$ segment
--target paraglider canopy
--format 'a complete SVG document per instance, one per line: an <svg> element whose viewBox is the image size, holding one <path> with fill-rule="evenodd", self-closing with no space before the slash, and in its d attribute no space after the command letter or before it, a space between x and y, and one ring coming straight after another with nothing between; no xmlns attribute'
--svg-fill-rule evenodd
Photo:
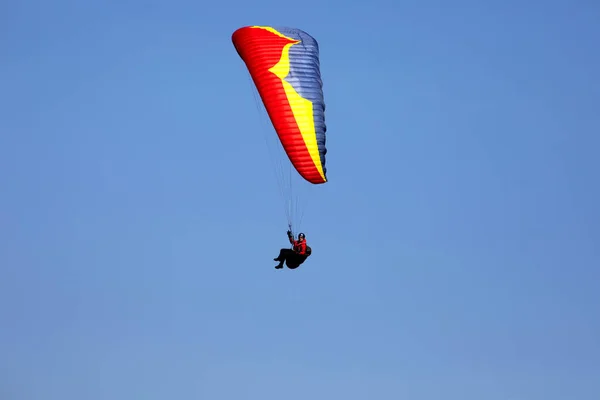
<svg viewBox="0 0 600 400"><path fill-rule="evenodd" d="M254 82L274 128L289 159L300 176L312 184L321 184L327 182L326 171L326 141L325 106L323 95L319 58L319 49L317 41L306 32L293 28L279 28L264 26L247 26L236 30L232 36L232 41L238 53L245 64Z"/></svg>
<svg viewBox="0 0 600 400"><path fill-rule="evenodd" d="M319 59L319 45L311 35L299 29L294 28L263 26L247 26L237 29L232 35L232 42L238 54L245 64L254 87L258 93L255 99L259 108L263 107L268 116L266 140L272 160L290 231L293 227L300 229L308 196L304 196L306 192L327 182L325 106ZM272 139L275 148L269 146ZM273 135L273 127L277 135Z"/></svg>

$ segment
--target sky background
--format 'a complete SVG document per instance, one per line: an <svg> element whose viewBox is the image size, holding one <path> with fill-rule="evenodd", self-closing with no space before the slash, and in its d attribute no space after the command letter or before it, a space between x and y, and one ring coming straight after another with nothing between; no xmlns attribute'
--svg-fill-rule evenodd
<svg viewBox="0 0 600 400"><path fill-rule="evenodd" d="M593 1L381 1L225 2L120 0L103 2L23 0L2 2L0 13L0 397L4 400L238 399L593 400L600 399L600 211L600 76L600 5ZM291 26L306 30L319 41L327 111L328 183L311 192L303 227L314 254L299 270L275 270L272 259L285 243L286 224L246 69L230 41L234 29L254 24Z"/></svg>

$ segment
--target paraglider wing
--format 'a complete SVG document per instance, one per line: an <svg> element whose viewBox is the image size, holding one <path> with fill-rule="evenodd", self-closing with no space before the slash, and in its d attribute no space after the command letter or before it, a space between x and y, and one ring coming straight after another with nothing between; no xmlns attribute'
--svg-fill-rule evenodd
<svg viewBox="0 0 600 400"><path fill-rule="evenodd" d="M326 140L325 107L320 73L319 50L317 41L307 33L298 29L257 26L248 26L236 30L232 36L232 41L239 55L246 65L255 84L277 134L290 161L301 176L310 183L319 184L327 182L325 162Z"/></svg>

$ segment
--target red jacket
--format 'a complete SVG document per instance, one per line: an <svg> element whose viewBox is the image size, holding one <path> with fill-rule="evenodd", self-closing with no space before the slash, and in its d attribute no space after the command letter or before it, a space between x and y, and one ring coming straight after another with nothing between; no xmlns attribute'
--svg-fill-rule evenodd
<svg viewBox="0 0 600 400"><path fill-rule="evenodd" d="M297 254L304 255L306 252L306 239L301 242L295 240L291 237L289 237L289 242L293 245L293 249Z"/></svg>

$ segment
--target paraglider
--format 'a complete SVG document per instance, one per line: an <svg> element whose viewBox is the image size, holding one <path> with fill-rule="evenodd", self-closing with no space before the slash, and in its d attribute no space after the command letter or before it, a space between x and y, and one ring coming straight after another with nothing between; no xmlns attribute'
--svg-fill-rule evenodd
<svg viewBox="0 0 600 400"><path fill-rule="evenodd" d="M327 182L326 155L327 151L326 142L325 106L321 76L318 43L313 37L300 29L264 26L247 26L237 29L232 36L232 42L238 54L245 64L261 99L287 159L306 185L320 185ZM296 223L297 195L293 191L291 182L280 182L280 190L289 190L286 196L289 238L294 247L292 232ZM277 258L289 259L290 252ZM279 174L281 180L286 179L286 173Z"/></svg>
<svg viewBox="0 0 600 400"><path fill-rule="evenodd" d="M297 268L310 256L312 251L311 247L307 245L304 233L298 233L298 240L294 240L292 232L288 230L287 232L288 240L292 245L292 249L281 249L278 257L274 258L274 261L278 261L280 263L274 268L279 269L283 268L284 261L290 270Z"/></svg>

